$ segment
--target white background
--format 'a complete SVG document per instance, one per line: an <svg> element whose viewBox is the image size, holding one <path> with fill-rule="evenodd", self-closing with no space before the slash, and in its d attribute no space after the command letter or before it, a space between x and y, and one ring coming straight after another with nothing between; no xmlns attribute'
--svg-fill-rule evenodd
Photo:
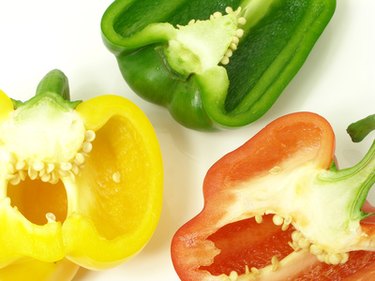
<svg viewBox="0 0 375 281"><path fill-rule="evenodd" d="M83 99L108 93L114 93L129 98L145 111L154 126L159 139L164 159L165 175L164 207L159 225L152 239L142 252L126 263L113 269L102 272L92 272L81 270L75 280L81 281L108 280L154 280L173 281L178 280L170 259L169 249L171 238L177 228L201 210L203 200L201 192L203 178L208 168L223 155L238 147L270 121L280 116L291 112L304 110L313 111L322 115L332 124L336 133L337 141L336 153L341 167L346 167L354 164L364 155L373 139L373 135L360 144L353 144L346 133L346 126L352 122L374 113L375 91L375 0L337 0L337 10L331 22L313 50L304 66L273 107L265 116L255 123L243 128L212 133L197 132L183 127L176 123L165 109L141 100L127 86L120 74L115 58L105 47L101 40L100 23L102 14L112 1L106 0L97 1L89 0L14 0L10 1L0 0L0 88L10 96L16 99L26 100L32 96L39 81L47 72L55 68L61 69L69 78L72 99ZM375 190L370 195L370 200L375 204Z"/></svg>

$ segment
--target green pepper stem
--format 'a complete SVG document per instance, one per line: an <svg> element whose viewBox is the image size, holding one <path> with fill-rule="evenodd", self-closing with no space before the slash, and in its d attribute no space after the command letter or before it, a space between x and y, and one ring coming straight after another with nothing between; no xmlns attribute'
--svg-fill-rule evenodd
<svg viewBox="0 0 375 281"><path fill-rule="evenodd" d="M319 179L334 186L338 187L338 191L337 195L347 198L350 210L349 209L351 219L355 220L359 219L360 220L370 215L365 213L361 210L371 189L375 182L375 141L373 141L372 145L367 153L361 161L352 167L340 170L331 170L319 177ZM343 194L350 194L346 196Z"/></svg>
<svg viewBox="0 0 375 281"><path fill-rule="evenodd" d="M70 101L70 95L68 79L62 71L55 69L46 74L40 82L37 87L36 93L34 97L29 100L25 102L20 101L12 99L13 103L15 109L26 106L31 107L42 99L47 97L52 100L57 104L63 107L73 109L82 101Z"/></svg>
<svg viewBox="0 0 375 281"><path fill-rule="evenodd" d="M356 203L353 207L352 213L362 208L367 198L368 194L375 182L375 141L373 141L372 145L369 151L360 163L354 167L357 172L358 170L358 178L363 178L362 184L360 188L360 191L357 198ZM361 211L362 217L366 217L368 215Z"/></svg>
<svg viewBox="0 0 375 281"><path fill-rule="evenodd" d="M68 78L66 76L63 72L57 69L55 69L46 74L43 79L39 83L36 91L36 95L42 95L46 93L47 92L52 92L58 94L64 98L65 100L70 101L70 95Z"/></svg>
<svg viewBox="0 0 375 281"><path fill-rule="evenodd" d="M375 130L375 114L368 116L365 118L353 123L348 126L347 131L351 138L353 142L359 142L363 140L371 131Z"/></svg>

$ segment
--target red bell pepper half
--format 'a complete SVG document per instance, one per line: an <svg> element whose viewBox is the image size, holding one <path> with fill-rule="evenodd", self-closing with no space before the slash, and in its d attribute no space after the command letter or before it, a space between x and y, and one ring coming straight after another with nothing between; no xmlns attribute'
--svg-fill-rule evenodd
<svg viewBox="0 0 375 281"><path fill-rule="evenodd" d="M333 165L334 159L335 136L330 124L322 117L313 113L301 112L284 116L272 122L242 146L222 158L209 169L204 181L204 208L199 214L180 228L173 238L171 248L172 260L177 273L182 281L287 280L355 280L375 280L375 221L370 212L375 210L365 202L368 193L375 181L375 147L374 142L369 151L360 162L353 167L339 170Z"/></svg>

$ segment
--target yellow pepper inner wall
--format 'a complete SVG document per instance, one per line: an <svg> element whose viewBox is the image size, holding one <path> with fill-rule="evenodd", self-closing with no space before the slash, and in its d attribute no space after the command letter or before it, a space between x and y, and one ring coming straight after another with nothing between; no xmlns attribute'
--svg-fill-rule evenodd
<svg viewBox="0 0 375 281"><path fill-rule="evenodd" d="M96 138L93 144L93 149L88 158L84 168L77 179L78 186L81 188L78 199L80 208L79 212L87 215L94 224L99 234L108 239L113 239L120 235L133 232L137 229L137 225L147 213L147 208L150 207L147 201L152 199L148 193L147 184L153 181L149 177L154 173L148 173L150 163L148 163L147 147L143 143L143 136L139 135L139 131L126 118L116 115L111 118L103 127L96 132Z"/></svg>

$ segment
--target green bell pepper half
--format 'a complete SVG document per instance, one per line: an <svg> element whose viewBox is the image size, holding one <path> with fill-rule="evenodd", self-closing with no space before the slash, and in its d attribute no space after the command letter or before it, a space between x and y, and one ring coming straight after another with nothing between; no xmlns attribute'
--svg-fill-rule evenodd
<svg viewBox="0 0 375 281"><path fill-rule="evenodd" d="M334 13L336 5L336 0L145 0L141 1L129 0L116 0L108 8L103 15L101 23L102 36L105 44L116 57L122 75L134 92L148 101L167 107L174 118L184 126L199 130L244 126L258 119L266 113L301 67Z"/></svg>

